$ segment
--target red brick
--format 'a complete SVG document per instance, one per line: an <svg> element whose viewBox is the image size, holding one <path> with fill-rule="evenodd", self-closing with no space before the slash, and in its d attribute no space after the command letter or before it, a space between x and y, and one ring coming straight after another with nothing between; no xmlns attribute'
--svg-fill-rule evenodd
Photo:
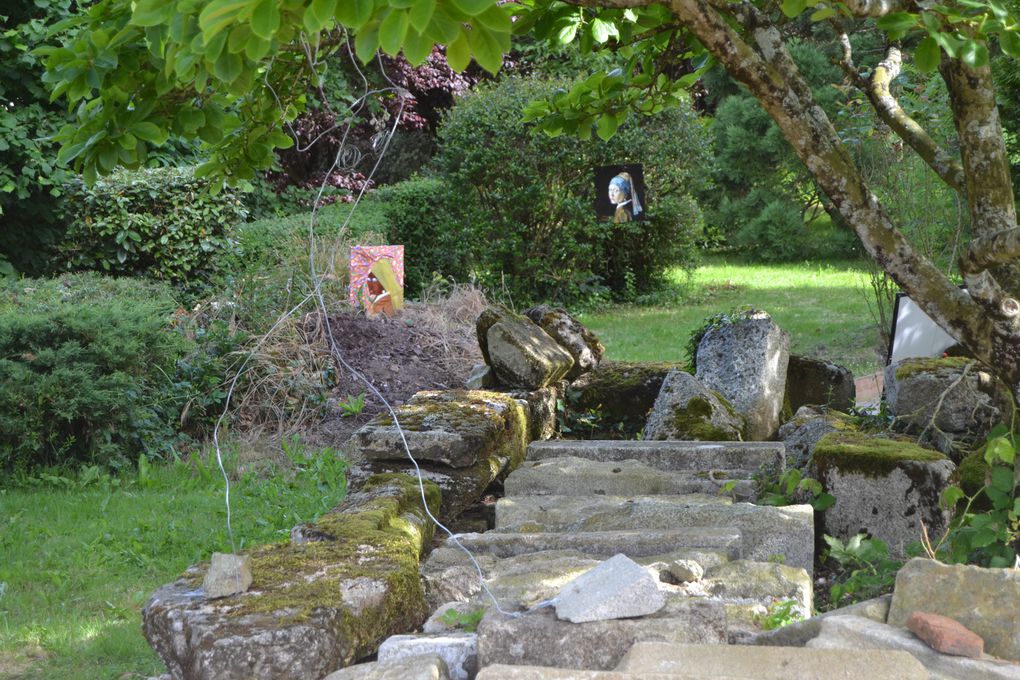
<svg viewBox="0 0 1020 680"><path fill-rule="evenodd" d="M907 628L923 641L935 650L945 654L974 658L978 658L982 656L984 649L984 641L980 636L965 627L954 619L937 614L915 611L909 617L907 621Z"/></svg>

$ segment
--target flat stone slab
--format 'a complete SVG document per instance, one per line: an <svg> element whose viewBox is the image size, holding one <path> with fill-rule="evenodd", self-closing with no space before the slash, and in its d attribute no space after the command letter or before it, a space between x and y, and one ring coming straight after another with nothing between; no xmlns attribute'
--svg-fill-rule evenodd
<svg viewBox="0 0 1020 680"><path fill-rule="evenodd" d="M665 597L659 589L658 582L649 572L623 554L618 554L572 580L563 587L555 599L554 608L559 619L579 623L637 617L653 614L665 605Z"/></svg>
<svg viewBox="0 0 1020 680"><path fill-rule="evenodd" d="M551 550L571 550L594 557L608 557L621 552L633 558L673 553L687 549L697 549L722 553L731 559L741 558L742 537L739 529L727 527L688 527L683 529L656 529L565 533L506 533L494 532L461 534L457 535L458 540L475 554L485 554L504 558L523 554Z"/></svg>
<svg viewBox="0 0 1020 680"><path fill-rule="evenodd" d="M504 486L506 496L549 495L610 495L699 494L718 495L727 482L736 481L732 494L737 500L753 501L756 495L754 481L745 478L746 472L717 470L702 472L661 470L635 460L597 461L571 456L566 456L534 461L527 461L507 477Z"/></svg>
<svg viewBox="0 0 1020 680"><path fill-rule="evenodd" d="M743 541L743 557L757 561L769 561L781 555L785 564L804 568L810 575L813 570L814 542L813 509L808 505L773 507L742 503L730 504L708 497L662 495L626 497L604 496L537 496L501 499L496 505L496 528L502 532L579 532L672 529L691 527L726 527L740 530Z"/></svg>
<svg viewBox="0 0 1020 680"><path fill-rule="evenodd" d="M1020 665L1008 662L970 659L938 653L907 630L853 616L834 616L822 620L819 635L807 643L807 647L821 649L861 649L899 650L908 652L923 664L933 678L949 678L963 680L1020 680Z"/></svg>
<svg viewBox="0 0 1020 680"><path fill-rule="evenodd" d="M1020 624L1017 619L1020 606L1020 571L1011 569L998 569L961 565L947 565L933 560L913 558L898 572L888 619L890 625L905 626L908 618L915 610L951 617L984 639L986 653L1015 661L1020 661Z"/></svg>
<svg viewBox="0 0 1020 680"><path fill-rule="evenodd" d="M760 680L873 680L927 680L929 676L923 665L906 652L867 650L814 649L795 647L759 647L677 644L658 642L637 642L615 668L627 675L651 673L707 678L733 677Z"/></svg>
<svg viewBox="0 0 1020 680"><path fill-rule="evenodd" d="M720 602L702 600L670 601L654 615L633 619L622 619L575 624L557 619L553 611L547 608L515 618L491 612L487 613L478 626L480 668L495 664L528 665L597 670L612 669L635 642L642 640L665 640L673 642L692 642L710 644L726 644L726 618L724 606Z"/></svg>
<svg viewBox="0 0 1020 680"><path fill-rule="evenodd" d="M446 633L448 634L404 635L392 636L383 642L378 651L378 662L383 663L391 663L417 657L434 655L442 658L449 673L450 680L467 680L475 675L477 668L477 636L472 633Z"/></svg>
<svg viewBox="0 0 1020 680"><path fill-rule="evenodd" d="M323 680L450 680L446 665L442 658L435 655L423 655L382 662L372 662L353 666L339 670L326 676Z"/></svg>
<svg viewBox="0 0 1020 680"><path fill-rule="evenodd" d="M606 440L552 440L531 443L528 448L527 459L532 461L568 456L603 462L636 461L656 469L669 471L688 470L699 471L719 470L732 472L740 471L749 476L759 471L762 466L774 466L780 470L785 462L785 446L780 442L729 442Z"/></svg>

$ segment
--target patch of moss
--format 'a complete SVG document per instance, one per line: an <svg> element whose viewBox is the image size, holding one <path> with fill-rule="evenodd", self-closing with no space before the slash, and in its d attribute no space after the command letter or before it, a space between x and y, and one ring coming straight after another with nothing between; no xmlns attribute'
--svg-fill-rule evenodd
<svg viewBox="0 0 1020 680"><path fill-rule="evenodd" d="M669 362L628 362L602 361L594 370L582 376L571 385L566 394L566 407L575 414L585 414L594 409L601 415L594 429L592 437L631 437L643 428L648 412L653 406L666 376L671 370L683 370L684 364Z"/></svg>
<svg viewBox="0 0 1020 680"><path fill-rule="evenodd" d="M676 408L671 416L671 424L675 432L680 433L695 440L708 441L727 441L734 438L734 433L723 428L718 427L711 422L712 406L706 398L696 396L691 398L685 406Z"/></svg>
<svg viewBox="0 0 1020 680"><path fill-rule="evenodd" d="M831 467L846 473L855 473L870 477L884 477L903 464L910 461L931 462L946 460L946 456L939 452L921 447L908 438L900 437L880 437L849 431L836 431L828 434L821 438L816 446L813 456L813 464L822 477Z"/></svg>
<svg viewBox="0 0 1020 680"><path fill-rule="evenodd" d="M988 465L984 459L983 450L978 450L964 457L953 474L952 481L957 484L968 496L972 496L984 487L988 469Z"/></svg>
<svg viewBox="0 0 1020 680"><path fill-rule="evenodd" d="M902 380L920 373L936 372L940 370L958 370L975 360L965 357L945 357L943 358L915 358L903 360L896 368L895 376L897 380Z"/></svg>

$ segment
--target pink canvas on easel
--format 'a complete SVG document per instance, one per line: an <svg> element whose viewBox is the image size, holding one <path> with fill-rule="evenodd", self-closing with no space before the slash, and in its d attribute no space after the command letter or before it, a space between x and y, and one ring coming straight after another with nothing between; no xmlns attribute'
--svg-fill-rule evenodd
<svg viewBox="0 0 1020 680"><path fill-rule="evenodd" d="M381 314L392 316L403 307L404 263L404 245L383 245L381 246L352 246L349 267L349 300L352 305L363 304L368 316L377 316Z"/></svg>

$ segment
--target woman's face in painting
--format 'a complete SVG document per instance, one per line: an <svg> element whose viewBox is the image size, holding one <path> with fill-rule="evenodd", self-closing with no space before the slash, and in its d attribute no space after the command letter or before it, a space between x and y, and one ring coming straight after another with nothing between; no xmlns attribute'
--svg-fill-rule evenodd
<svg viewBox="0 0 1020 680"><path fill-rule="evenodd" d="M617 205L626 200L626 197L623 191L614 183L610 183L608 190L608 196L611 203Z"/></svg>
<svg viewBox="0 0 1020 680"><path fill-rule="evenodd" d="M370 295L379 295L385 290L374 274L369 274L366 283L366 285Z"/></svg>

